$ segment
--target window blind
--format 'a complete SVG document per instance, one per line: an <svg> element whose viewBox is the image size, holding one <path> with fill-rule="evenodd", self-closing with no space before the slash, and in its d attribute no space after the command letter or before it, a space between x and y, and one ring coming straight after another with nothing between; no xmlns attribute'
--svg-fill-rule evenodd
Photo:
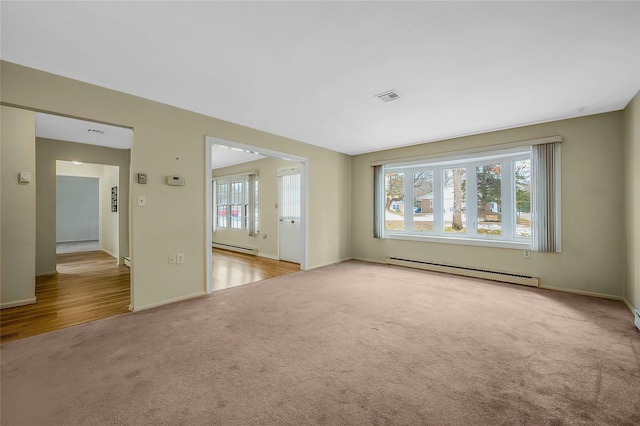
<svg viewBox="0 0 640 426"><path fill-rule="evenodd" d="M381 165L377 165L373 167L374 179L374 230L373 228L374 238L384 238L384 207L379 207L384 205L384 167Z"/></svg>
<svg viewBox="0 0 640 426"><path fill-rule="evenodd" d="M532 250L540 252L561 252L560 244L559 183L559 175L558 170L560 143L549 143L547 144L533 145L531 153L532 165L532 204L533 216L532 221L533 235Z"/></svg>

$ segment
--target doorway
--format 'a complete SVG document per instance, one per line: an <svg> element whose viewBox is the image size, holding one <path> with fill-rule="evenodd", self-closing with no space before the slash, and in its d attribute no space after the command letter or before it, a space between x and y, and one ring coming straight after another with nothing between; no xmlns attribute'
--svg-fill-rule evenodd
<svg viewBox="0 0 640 426"><path fill-rule="evenodd" d="M100 225L100 197L99 190L101 185L98 177L66 176L57 174L56 179L56 254L91 251L99 249Z"/></svg>
<svg viewBox="0 0 640 426"><path fill-rule="evenodd" d="M38 111L35 115L36 196L35 283L36 303L2 310L1 341L17 339L131 311L132 283L129 267L125 266L124 257L129 255L129 194L130 150L133 139L133 129L76 119ZM57 175L98 178L100 188L99 203L103 217L99 217L99 250L88 252L56 254L57 216L69 212L57 212ZM113 188L117 188L117 210L111 211L111 193ZM80 173L80 168L100 167L102 172ZM68 169L59 173L58 161ZM95 227L94 232L89 238L95 238ZM109 209L107 217L103 211ZM69 239L85 238L73 236Z"/></svg>
<svg viewBox="0 0 640 426"><path fill-rule="evenodd" d="M120 255L119 241L120 237L119 203L120 173L119 166L56 160L56 254L73 253L100 250L111 256L119 263Z"/></svg>
<svg viewBox="0 0 640 426"><path fill-rule="evenodd" d="M302 271L307 269L308 250L307 245L308 226L306 220L308 209L308 159L290 154L229 141L207 136L205 140L205 175L206 227L208 231L205 238L206 268L206 290L208 294L214 291L213 280L213 269L215 260L212 255L213 232L230 232L225 230L216 229L213 212L218 210L221 206L216 205L215 186L213 179L212 154L219 147L223 147L231 151L257 155L263 158L267 158L274 164L280 162L277 167L281 168L286 167L290 164L297 166L299 179L298 199L299 203L299 215L294 224L298 227L297 261ZM255 252L259 256L280 261L278 219L276 211L280 203L276 197L278 192L277 171L275 165L269 173L260 173L257 179L259 183L260 195L259 210L257 214L259 224L257 232L251 237L253 242L259 241L258 245L264 246L266 242L278 240L276 246L266 254ZM271 190L273 194L272 202L261 197ZM243 169L236 172L243 174L250 175L256 171ZM267 230L267 223L272 224L272 231ZM273 184L267 184L267 180L273 179ZM273 215L273 221L268 220L269 215ZM238 174L226 178L238 178ZM242 233L238 230L234 230L237 235Z"/></svg>

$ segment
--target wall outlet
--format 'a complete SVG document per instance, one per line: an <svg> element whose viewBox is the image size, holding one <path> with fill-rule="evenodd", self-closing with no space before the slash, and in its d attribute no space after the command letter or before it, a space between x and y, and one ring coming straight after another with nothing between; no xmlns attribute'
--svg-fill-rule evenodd
<svg viewBox="0 0 640 426"><path fill-rule="evenodd" d="M170 254L168 257L168 264L171 265L175 265L176 263L176 254Z"/></svg>
<svg viewBox="0 0 640 426"><path fill-rule="evenodd" d="M523 257L526 259L530 259L531 257L531 251L529 250L525 250L523 254Z"/></svg>
<svg viewBox="0 0 640 426"><path fill-rule="evenodd" d="M146 206L146 196L142 195L139 195L137 198L137 206L142 207Z"/></svg>
<svg viewBox="0 0 640 426"><path fill-rule="evenodd" d="M176 258L177 264L184 264L184 253L177 253Z"/></svg>

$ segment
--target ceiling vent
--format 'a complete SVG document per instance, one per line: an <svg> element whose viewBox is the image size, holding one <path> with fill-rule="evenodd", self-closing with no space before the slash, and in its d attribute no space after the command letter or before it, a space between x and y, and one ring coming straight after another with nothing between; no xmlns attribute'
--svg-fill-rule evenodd
<svg viewBox="0 0 640 426"><path fill-rule="evenodd" d="M390 90L379 94L374 96L385 102L387 102L395 100L399 98L400 97L396 90Z"/></svg>

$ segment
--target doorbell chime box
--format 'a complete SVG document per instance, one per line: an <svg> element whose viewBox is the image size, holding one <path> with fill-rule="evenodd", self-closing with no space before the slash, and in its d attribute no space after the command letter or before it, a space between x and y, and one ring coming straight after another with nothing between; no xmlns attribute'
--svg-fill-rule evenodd
<svg viewBox="0 0 640 426"><path fill-rule="evenodd" d="M183 177L179 176L168 176L167 179L167 184L171 186L183 186L185 185L185 181Z"/></svg>

